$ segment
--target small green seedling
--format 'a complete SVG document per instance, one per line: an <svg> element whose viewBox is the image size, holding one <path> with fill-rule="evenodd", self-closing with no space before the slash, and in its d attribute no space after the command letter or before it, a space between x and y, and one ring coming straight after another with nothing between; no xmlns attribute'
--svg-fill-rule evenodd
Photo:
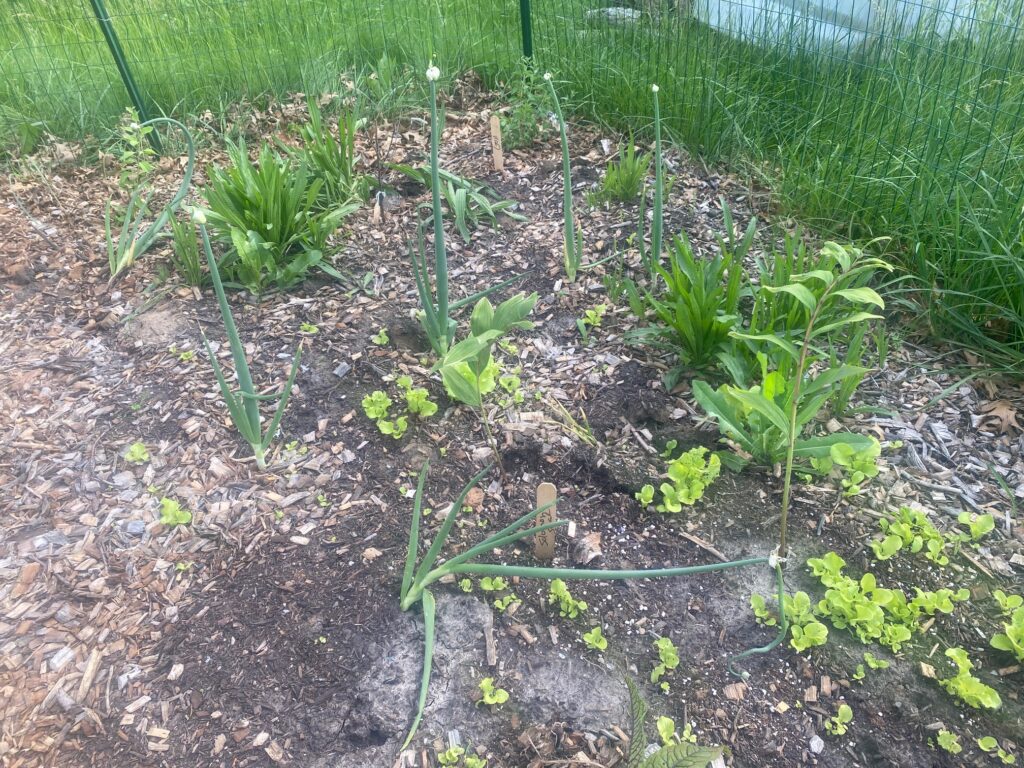
<svg viewBox="0 0 1024 768"><path fill-rule="evenodd" d="M321 492L317 495L316 500L318 504L321 508L327 508L331 506L331 503L326 494Z"/></svg>
<svg viewBox="0 0 1024 768"><path fill-rule="evenodd" d="M653 485L647 484L642 487L641 490L635 493L635 498L645 507L649 506L653 503L655 492Z"/></svg>
<svg viewBox="0 0 1024 768"><path fill-rule="evenodd" d="M669 637L663 637L657 639L654 644L659 656L659 662L654 668L651 673L650 679L652 683L658 683L661 678L679 666L679 658L677 649ZM660 685L663 692L668 693L669 689L669 684L663 680Z"/></svg>
<svg viewBox="0 0 1024 768"><path fill-rule="evenodd" d="M438 405L430 400L428 391L424 388L413 388L410 376L401 376L396 381L406 401L406 406L409 412L421 419L427 419L438 411Z"/></svg>
<svg viewBox="0 0 1024 768"><path fill-rule="evenodd" d="M378 333L371 337L371 342L376 345L381 346L386 346L390 341L386 328L381 328Z"/></svg>
<svg viewBox="0 0 1024 768"><path fill-rule="evenodd" d="M585 345L588 343L591 330L600 327L604 316L607 311L607 304L598 304L594 308L585 310L583 318L576 320L576 324Z"/></svg>
<svg viewBox="0 0 1024 768"><path fill-rule="evenodd" d="M996 589L992 594L998 605L1003 616L1009 617L1015 610L1024 606L1024 597L1017 595L1008 595L1001 590Z"/></svg>
<svg viewBox="0 0 1024 768"><path fill-rule="evenodd" d="M952 660L958 669L957 674L950 678L939 680L939 684L950 694L972 707L979 708L998 709L1001 705L1001 700L997 691L983 683L970 672L975 667L969 659L965 650L961 648L951 648L946 650L945 655Z"/></svg>
<svg viewBox="0 0 1024 768"><path fill-rule="evenodd" d="M480 584L481 588L485 591L502 591L509 588L506 578L500 577L485 577L481 579Z"/></svg>
<svg viewBox="0 0 1024 768"><path fill-rule="evenodd" d="M124 455L125 461L132 464L143 464L150 461L150 455L144 443L140 442L135 442L129 446Z"/></svg>
<svg viewBox="0 0 1024 768"><path fill-rule="evenodd" d="M607 639L603 636L602 631L600 626L596 626L588 632L584 633L582 637L588 648L594 650L603 651L607 649L608 645Z"/></svg>
<svg viewBox="0 0 1024 768"><path fill-rule="evenodd" d="M458 582L461 590L466 593L471 593L473 589L472 581L468 578L463 578Z"/></svg>
<svg viewBox="0 0 1024 768"><path fill-rule="evenodd" d="M364 397L362 401L362 406L367 417L374 420L386 418L393 401L390 398L384 391L378 390Z"/></svg>
<svg viewBox="0 0 1024 768"><path fill-rule="evenodd" d="M465 755L464 768L486 768L486 759L473 755Z"/></svg>
<svg viewBox="0 0 1024 768"><path fill-rule="evenodd" d="M172 527L179 525L186 525L192 521L192 513L185 509L182 509L179 503L175 500L165 497L160 499L161 510L160 523Z"/></svg>
<svg viewBox="0 0 1024 768"><path fill-rule="evenodd" d="M937 739L938 746L944 750L952 754L958 754L963 750L959 740L959 736L949 731L943 729L938 732Z"/></svg>
<svg viewBox="0 0 1024 768"><path fill-rule="evenodd" d="M501 612L505 612L514 603L522 602L514 593L509 593L509 594L497 599L493 602L494 607Z"/></svg>
<svg viewBox="0 0 1024 768"><path fill-rule="evenodd" d="M494 706L502 705L508 701L509 697L508 691L500 688L495 688L493 678L487 677L480 681L479 686L482 696L481 703Z"/></svg>
<svg viewBox="0 0 1024 768"><path fill-rule="evenodd" d="M300 331L307 334L314 335L318 333L319 329L317 325L306 322L302 322L300 326Z"/></svg>
<svg viewBox="0 0 1024 768"><path fill-rule="evenodd" d="M826 730L829 734L837 736L843 735L847 732L849 723L853 721L853 710L846 704L841 704L838 709L837 714L833 717L828 719L825 724Z"/></svg>
<svg viewBox="0 0 1024 768"><path fill-rule="evenodd" d="M676 727L673 719L666 716L659 716L656 722L656 728L663 745L667 746L676 742Z"/></svg>
<svg viewBox="0 0 1024 768"><path fill-rule="evenodd" d="M994 753L1000 759L1003 764L1011 765L1016 763L1016 756L1009 753L1000 747L996 739L992 735L976 739L977 746L984 752L989 754Z"/></svg>
<svg viewBox="0 0 1024 768"><path fill-rule="evenodd" d="M1003 622L1004 632L994 635L990 642L991 647L1014 654L1017 661L1024 661L1024 607L1018 607L1013 611L1009 622Z"/></svg>
<svg viewBox="0 0 1024 768"><path fill-rule="evenodd" d="M444 752L441 752L437 754L438 761L441 766L454 766L458 764L465 751L462 747L456 746L452 746Z"/></svg>
<svg viewBox="0 0 1024 768"><path fill-rule="evenodd" d="M958 516L959 523L968 527L968 539L961 535L961 540L976 543L995 528L994 517L990 514L973 515L968 512L961 512Z"/></svg>
<svg viewBox="0 0 1024 768"><path fill-rule="evenodd" d="M667 472L669 482L664 482L659 486L663 502L656 507L657 511L665 513L679 513L683 506L692 506L703 496L704 492L720 474L721 462L718 455L712 453L709 458L704 458L708 451L705 447L698 446L682 454L669 464Z"/></svg>
<svg viewBox="0 0 1024 768"><path fill-rule="evenodd" d="M548 604L558 604L560 616L575 619L582 613L586 612L588 606L585 601L574 599L568 590L564 581L560 579L555 579L550 583Z"/></svg>

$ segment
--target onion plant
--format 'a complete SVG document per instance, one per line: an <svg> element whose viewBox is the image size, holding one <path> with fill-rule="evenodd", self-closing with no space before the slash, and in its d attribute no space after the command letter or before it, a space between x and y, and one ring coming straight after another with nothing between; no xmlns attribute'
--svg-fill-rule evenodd
<svg viewBox="0 0 1024 768"><path fill-rule="evenodd" d="M429 468L429 461L421 469L414 498L409 540L400 593L400 607L404 612L421 602L423 606L425 642L423 668L416 714L403 748L411 742L421 721L429 687L434 649L436 604L429 587L447 576L468 575L549 579L618 580L686 576L757 565L768 565L775 570L780 604L784 594L781 566L771 557L759 557L703 565L671 568L623 570L607 570L505 565L475 562L478 558L496 549L505 548L536 534L563 525L568 521L556 521L533 526L535 518L549 508L550 504L536 508L473 546L443 562L439 562L442 550L468 494L490 470L492 465L486 467L470 480L453 503L422 559L418 560L424 487ZM739 654L734 660L747 657L753 653L767 653L780 643L785 634L786 624L784 616L779 635L768 645Z"/></svg>
<svg viewBox="0 0 1024 768"><path fill-rule="evenodd" d="M140 128L161 124L169 124L181 130L185 137L188 157L183 178L178 190L149 227L143 229L143 221L148 212L148 204L152 196L148 195L143 199L138 188L131 193L117 240L112 237L111 216L111 203L107 203L104 220L106 241L111 282L124 270L128 268L151 247L161 234L170 217L174 214L188 193L191 183L195 162L195 147L190 133L186 127L175 119L160 117L141 123Z"/></svg>
<svg viewBox="0 0 1024 768"><path fill-rule="evenodd" d="M562 158L563 180L563 259L567 277L570 282L574 282L581 266L583 249L582 232L574 223L572 193L571 166L565 121L556 90L553 83L552 75L549 71L543 76L548 85L559 127Z"/></svg>
<svg viewBox="0 0 1024 768"><path fill-rule="evenodd" d="M448 266L443 225L441 178L438 156L439 152L440 127L437 108L437 81L440 76L440 70L431 64L426 73L430 89L431 134L430 141L430 183L432 195L431 203L434 238L434 258L432 275L427 261L423 225L417 228L416 248L410 248L410 256L421 307L420 320L431 346L438 358L444 358L452 347L456 330L456 323L451 313L492 293L520 279L519 275L454 302L450 302L449 293Z"/></svg>
<svg viewBox="0 0 1024 768"><path fill-rule="evenodd" d="M239 386L237 393L232 390L204 332L203 339L216 378L232 419L239 432L251 447L257 466L261 469L265 467L265 455L278 429L291 393L301 357L301 344L296 350L289 376L280 394L261 395L257 394L243 346L227 300L216 260L213 254L206 226L206 215L200 210L196 210L194 217L199 226L207 263L234 363ZM268 428L263 432L259 402L275 400L277 404Z"/></svg>

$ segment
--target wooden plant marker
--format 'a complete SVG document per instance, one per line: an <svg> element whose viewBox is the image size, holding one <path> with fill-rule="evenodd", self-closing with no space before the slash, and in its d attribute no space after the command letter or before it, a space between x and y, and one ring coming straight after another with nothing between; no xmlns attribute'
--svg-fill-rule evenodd
<svg viewBox="0 0 1024 768"><path fill-rule="evenodd" d="M494 171L502 171L504 166L503 157L503 151L501 129L499 116L493 113L490 118L490 124L491 142Z"/></svg>
<svg viewBox="0 0 1024 768"><path fill-rule="evenodd" d="M537 489L536 502L538 508L550 504L551 506L537 516L535 525L539 526L555 521L557 513L555 502L557 495L557 488L552 483L541 483ZM534 535L534 556L539 560L552 560L554 555L555 535L554 529L549 529Z"/></svg>

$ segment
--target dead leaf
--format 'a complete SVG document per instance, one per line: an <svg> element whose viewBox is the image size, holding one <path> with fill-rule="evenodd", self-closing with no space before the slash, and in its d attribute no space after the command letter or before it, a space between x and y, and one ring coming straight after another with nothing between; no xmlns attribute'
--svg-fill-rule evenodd
<svg viewBox="0 0 1024 768"><path fill-rule="evenodd" d="M1010 434L1011 427L1019 432L1023 429L1017 421L1017 410L1011 402L1004 399L986 402L982 405L981 410L985 415L984 422L990 422L998 421L998 427L1000 432L1006 434Z"/></svg>
<svg viewBox="0 0 1024 768"><path fill-rule="evenodd" d="M371 562L383 554L381 551L373 547L369 547L364 550L362 554L362 558L364 562Z"/></svg>
<svg viewBox="0 0 1024 768"><path fill-rule="evenodd" d="M574 548L574 558L577 564L586 565L596 558L602 556L601 543L601 532L593 532L585 535L577 542Z"/></svg>

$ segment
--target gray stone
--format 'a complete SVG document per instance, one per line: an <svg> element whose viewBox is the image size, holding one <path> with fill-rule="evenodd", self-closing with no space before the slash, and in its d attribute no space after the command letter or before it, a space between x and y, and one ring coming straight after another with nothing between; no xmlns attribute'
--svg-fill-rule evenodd
<svg viewBox="0 0 1024 768"><path fill-rule="evenodd" d="M605 7L607 8L593 9L586 12L585 17L587 21L596 22L604 22L616 25L626 26L640 22L642 14L639 10L623 7Z"/></svg>
<svg viewBox="0 0 1024 768"><path fill-rule="evenodd" d="M825 745L823 740L816 734L811 737L809 744L809 749L814 754L820 754L824 749Z"/></svg>
<svg viewBox="0 0 1024 768"><path fill-rule="evenodd" d="M131 536L141 537L145 533L146 525L144 521L140 520L129 520L124 526L125 533Z"/></svg>

